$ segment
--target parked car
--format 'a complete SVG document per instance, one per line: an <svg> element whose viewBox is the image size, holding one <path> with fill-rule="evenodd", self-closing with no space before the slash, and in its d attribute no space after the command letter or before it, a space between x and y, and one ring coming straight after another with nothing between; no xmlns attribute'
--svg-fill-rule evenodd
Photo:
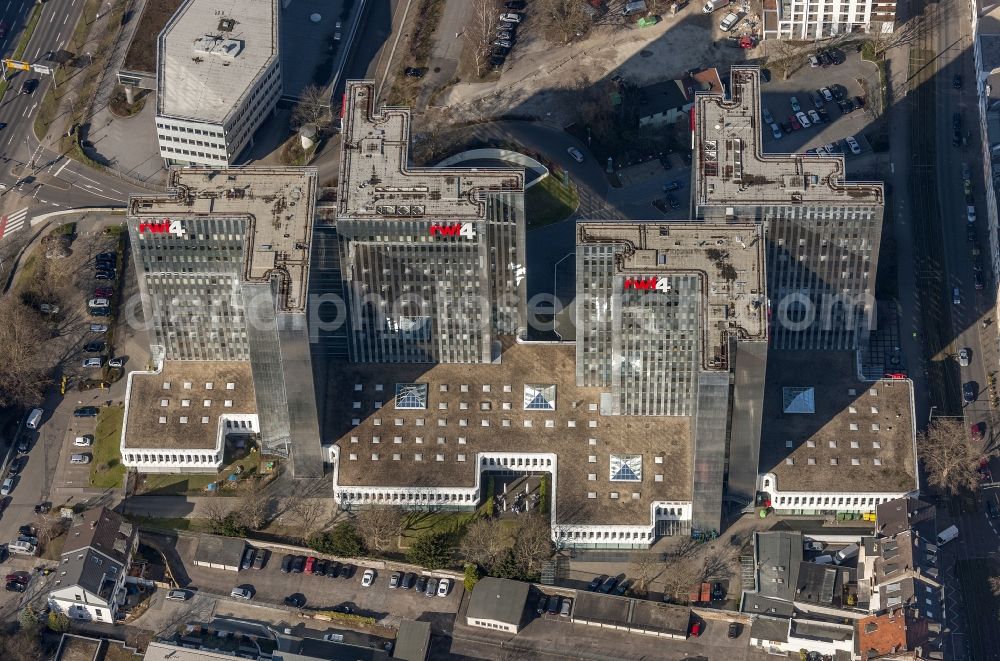
<svg viewBox="0 0 1000 661"><path fill-rule="evenodd" d="M451 580L448 578L443 578L439 580L439 581L436 593L438 597L447 597L449 593L451 586Z"/></svg>
<svg viewBox="0 0 1000 661"><path fill-rule="evenodd" d="M963 78L961 74L954 74L952 84L954 89L961 89L963 85Z"/></svg>
<svg viewBox="0 0 1000 661"><path fill-rule="evenodd" d="M814 105L817 110L823 108L825 103L824 98L820 91L816 89L816 91L810 93L810 97L812 100Z"/></svg>
<svg viewBox="0 0 1000 661"><path fill-rule="evenodd" d="M240 586L234 587L231 591L231 597L244 600L250 600L253 596L253 592L251 586Z"/></svg>
<svg viewBox="0 0 1000 661"><path fill-rule="evenodd" d="M501 23L512 23L516 24L520 23L522 19L520 14L513 12L509 12L505 13L501 13L499 18Z"/></svg>
<svg viewBox="0 0 1000 661"><path fill-rule="evenodd" d="M793 130L792 124L788 121L780 123L780 127L785 134L790 134Z"/></svg>
<svg viewBox="0 0 1000 661"><path fill-rule="evenodd" d="M699 637L703 631L703 623L699 620L692 620L689 630L689 637Z"/></svg>
<svg viewBox="0 0 1000 661"><path fill-rule="evenodd" d="M735 28L739 20L739 15L735 13L729 12L720 22L719 27L724 32L728 32Z"/></svg>
<svg viewBox="0 0 1000 661"><path fill-rule="evenodd" d="M631 581L627 579L622 581L616 586L612 592L612 594L619 596L623 596L631 586Z"/></svg>
<svg viewBox="0 0 1000 661"><path fill-rule="evenodd" d="M510 41L514 39L514 35L509 28L514 24L507 24L507 29L502 28L497 31L495 35L497 39Z"/></svg>
<svg viewBox="0 0 1000 661"><path fill-rule="evenodd" d="M859 143L857 141L853 136L848 136L844 139L853 154L861 154L862 150Z"/></svg>
<svg viewBox="0 0 1000 661"><path fill-rule="evenodd" d="M258 548L255 553L253 563L253 568L259 570L263 569L265 565L269 552L266 549Z"/></svg>
<svg viewBox="0 0 1000 661"><path fill-rule="evenodd" d="M971 403L976 400L978 392L978 384L972 380L963 384L963 399L965 403Z"/></svg>
<svg viewBox="0 0 1000 661"><path fill-rule="evenodd" d="M98 368L102 367L103 363L103 359L99 357L93 357L82 360L82 368Z"/></svg>
<svg viewBox="0 0 1000 661"><path fill-rule="evenodd" d="M113 271L97 271L95 274L95 279L100 280L114 280L116 277L116 273Z"/></svg>
<svg viewBox="0 0 1000 661"><path fill-rule="evenodd" d="M831 90L827 87L824 87L819 90L826 102L830 102L834 101L834 96Z"/></svg>
<svg viewBox="0 0 1000 661"><path fill-rule="evenodd" d="M784 136L778 125L774 123L770 123L769 125L772 132L772 136L776 139L780 139Z"/></svg>
<svg viewBox="0 0 1000 661"><path fill-rule="evenodd" d="M8 591L21 593L25 592L26 588L24 584L19 583L15 581L8 581L5 585L5 589Z"/></svg>
<svg viewBox="0 0 1000 661"><path fill-rule="evenodd" d="M88 447L93 445L93 435L84 435L82 436L77 436L74 441L74 446L79 447Z"/></svg>
<svg viewBox="0 0 1000 661"><path fill-rule="evenodd" d="M405 76L409 77L418 78L422 78L426 72L423 68L415 67L406 67L404 71Z"/></svg>
<svg viewBox="0 0 1000 661"><path fill-rule="evenodd" d="M415 574L411 572L406 572L402 578L400 587L404 590L410 590L413 586L415 582L416 578Z"/></svg>
<svg viewBox="0 0 1000 661"><path fill-rule="evenodd" d="M545 611L548 598L546 595L543 594L539 596L537 601L535 610L537 615L542 615Z"/></svg>
<svg viewBox="0 0 1000 661"><path fill-rule="evenodd" d="M498 39L493 42L494 45L504 48L508 48L508 49L512 47L512 43L510 40Z"/></svg>
<svg viewBox="0 0 1000 661"><path fill-rule="evenodd" d="M741 632L742 628L740 624L736 622L731 622L728 628L727 637L731 639L735 639L739 637Z"/></svg>
<svg viewBox="0 0 1000 661"><path fill-rule="evenodd" d="M789 115L787 118L788 122L790 125L792 130L799 130L801 127L797 118L795 115Z"/></svg>
<svg viewBox="0 0 1000 661"><path fill-rule="evenodd" d="M582 153L578 149L574 147L569 147L566 151L576 162L581 163L584 161L584 157Z"/></svg>
<svg viewBox="0 0 1000 661"><path fill-rule="evenodd" d="M281 569L281 573L288 573L291 571L294 558L291 554L287 554L282 558Z"/></svg>
<svg viewBox="0 0 1000 661"><path fill-rule="evenodd" d="M97 333L106 333L108 330L108 326L105 324L91 324L89 328L90 332Z"/></svg>
<svg viewBox="0 0 1000 661"><path fill-rule="evenodd" d="M792 96L790 99L790 103L793 113L797 113L801 111L801 107L798 100L796 96Z"/></svg>
<svg viewBox="0 0 1000 661"><path fill-rule="evenodd" d="M670 192L679 190L683 187L683 183L677 179L673 181L669 182L663 186L663 192Z"/></svg>
<svg viewBox="0 0 1000 661"><path fill-rule="evenodd" d="M375 573L373 569L366 569L362 577L361 584L362 587L371 587L375 579Z"/></svg>
<svg viewBox="0 0 1000 661"><path fill-rule="evenodd" d="M306 560L304 567L304 574L311 574L313 573L316 561L316 558L310 555Z"/></svg>
<svg viewBox="0 0 1000 661"><path fill-rule="evenodd" d="M93 292L95 297L108 298L112 297L115 290L111 287L96 287Z"/></svg>
<svg viewBox="0 0 1000 661"><path fill-rule="evenodd" d="M294 608L302 608L306 602L306 598L303 594L299 593L294 594L290 595L283 600L285 604Z"/></svg>
<svg viewBox="0 0 1000 661"><path fill-rule="evenodd" d="M570 616L573 600L569 598L563 598L561 607L560 612L560 616L565 617Z"/></svg>
<svg viewBox="0 0 1000 661"><path fill-rule="evenodd" d="M952 292L953 296L952 297L954 305L961 305L961 296L959 288L955 287Z"/></svg>
<svg viewBox="0 0 1000 661"><path fill-rule="evenodd" d="M305 556L297 555L293 559L290 569L291 573L302 573L305 566L306 560Z"/></svg>
<svg viewBox="0 0 1000 661"><path fill-rule="evenodd" d="M428 579L426 588L424 592L425 596L429 597L433 597L437 594L438 586L438 579L433 577Z"/></svg>
<svg viewBox="0 0 1000 661"><path fill-rule="evenodd" d="M598 589L608 577L606 575L602 575L594 578L588 585L587 590L590 591L597 591Z"/></svg>
<svg viewBox="0 0 1000 661"><path fill-rule="evenodd" d="M774 123L774 119L769 109L765 108L762 111L762 117L765 123L770 124Z"/></svg>
<svg viewBox="0 0 1000 661"><path fill-rule="evenodd" d="M190 594L187 590L179 589L174 589L169 591L165 598L168 600L181 601L185 601L189 598Z"/></svg>
<svg viewBox="0 0 1000 661"><path fill-rule="evenodd" d="M354 565L348 563L344 563L341 568L340 573L340 577L344 579L349 579L354 575L355 569Z"/></svg>
<svg viewBox="0 0 1000 661"><path fill-rule="evenodd" d="M666 200L671 209L678 209L680 206L680 202L671 194L666 195Z"/></svg>
<svg viewBox="0 0 1000 661"><path fill-rule="evenodd" d="M106 347L105 342L101 341L88 342L88 343L84 345L83 350L84 352L93 353L100 353L104 351Z"/></svg>
<svg viewBox="0 0 1000 661"><path fill-rule="evenodd" d="M795 117L802 128L809 128L811 125L809 118L805 113L801 112L796 112Z"/></svg>
<svg viewBox="0 0 1000 661"><path fill-rule="evenodd" d="M809 55L808 60L810 67L816 68L820 67L820 62L819 58L815 55Z"/></svg>
<svg viewBox="0 0 1000 661"><path fill-rule="evenodd" d="M812 109L806 112L810 120L814 124L818 124L822 123L822 119L817 111Z"/></svg>
<svg viewBox="0 0 1000 661"><path fill-rule="evenodd" d="M44 303L39 305L39 309L41 313L46 315L57 314L60 310L59 306L54 304Z"/></svg>
<svg viewBox="0 0 1000 661"><path fill-rule="evenodd" d="M609 577L601 586L599 589L600 592L606 594L610 594L615 587L618 583L618 577Z"/></svg>
<svg viewBox="0 0 1000 661"><path fill-rule="evenodd" d="M427 577L423 575L419 575L416 580L415 585L415 591L419 593L424 591L426 589Z"/></svg>
<svg viewBox="0 0 1000 661"><path fill-rule="evenodd" d="M560 604L560 597L552 595L548 597L547 605L546 610L548 614L553 615L557 614L559 610Z"/></svg>
<svg viewBox="0 0 1000 661"><path fill-rule="evenodd" d="M391 574L388 585L388 589L395 589L399 587L402 575L401 572L396 571Z"/></svg>
<svg viewBox="0 0 1000 661"><path fill-rule="evenodd" d="M341 565L339 562L331 560L328 564L326 575L329 578L336 578L339 574L341 569Z"/></svg>
<svg viewBox="0 0 1000 661"><path fill-rule="evenodd" d="M10 475L18 475L21 471L27 462L27 456L18 456L13 459L10 464L9 471Z"/></svg>
<svg viewBox="0 0 1000 661"><path fill-rule="evenodd" d="M853 97L853 102L857 109L861 109L865 107L866 102L864 98L860 96Z"/></svg>
<svg viewBox="0 0 1000 661"><path fill-rule="evenodd" d="M99 411L97 407L89 406L81 407L75 409L73 413L73 417L82 418L95 417L98 415Z"/></svg>
<svg viewBox="0 0 1000 661"><path fill-rule="evenodd" d="M970 365L970 359L971 353L969 348L961 348L958 355L960 366L966 367Z"/></svg>
<svg viewBox="0 0 1000 661"><path fill-rule="evenodd" d="M314 576L325 576L327 568L327 561L323 559L318 559L315 563L312 572Z"/></svg>
<svg viewBox="0 0 1000 661"><path fill-rule="evenodd" d="M976 290L983 290L985 287L985 282L983 274L979 269L974 272L974 285Z"/></svg>
<svg viewBox="0 0 1000 661"><path fill-rule="evenodd" d="M124 357L118 356L120 357L114 357L109 359L107 365L112 368L119 368L123 367L124 361Z"/></svg>

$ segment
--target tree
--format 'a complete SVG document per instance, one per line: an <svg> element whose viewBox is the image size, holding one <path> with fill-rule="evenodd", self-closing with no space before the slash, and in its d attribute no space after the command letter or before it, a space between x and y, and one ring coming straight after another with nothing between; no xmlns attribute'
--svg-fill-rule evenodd
<svg viewBox="0 0 1000 661"><path fill-rule="evenodd" d="M702 564L698 558L673 555L668 560L662 574L664 585L664 597L669 600L678 601L685 600L690 589L694 586L701 583L704 577Z"/></svg>
<svg viewBox="0 0 1000 661"><path fill-rule="evenodd" d="M450 564L452 557L453 547L451 535L446 532L432 532L420 536L408 550L406 555L409 562L422 566L428 569L439 569Z"/></svg>
<svg viewBox="0 0 1000 661"><path fill-rule="evenodd" d="M500 558L510 547L510 534L499 521L486 518L479 518L468 525L460 544L460 551L466 560L483 567L489 572L496 564Z"/></svg>
<svg viewBox="0 0 1000 661"><path fill-rule="evenodd" d="M541 563L552 555L551 529L548 518L542 515L533 514L520 517L513 535L512 557L526 578L534 578L540 573Z"/></svg>
<svg viewBox="0 0 1000 661"><path fill-rule="evenodd" d="M481 576L478 566L473 563L466 563L464 570L464 587L467 592L471 592Z"/></svg>
<svg viewBox="0 0 1000 661"><path fill-rule="evenodd" d="M664 571L658 557L650 553L642 553L634 557L626 573L634 579L631 589L637 596L643 596L648 592L650 584Z"/></svg>
<svg viewBox="0 0 1000 661"><path fill-rule="evenodd" d="M299 100L294 107L291 116L291 125L296 130L307 124L315 124L320 131L329 126L332 120L329 97L323 89L315 85L309 85L302 89Z"/></svg>
<svg viewBox="0 0 1000 661"><path fill-rule="evenodd" d="M385 552L390 546L402 533L405 527L405 518L401 509L397 507L386 506L384 507L372 507L361 510L354 521L355 528L363 540L365 547L380 554Z"/></svg>
<svg viewBox="0 0 1000 661"><path fill-rule="evenodd" d="M926 472L928 484L951 496L975 489L979 482L978 468L980 460L984 457L992 456L993 452L986 450L980 440L974 440L962 420L939 418L931 422L925 430L918 434L917 441L918 454Z"/></svg>
<svg viewBox="0 0 1000 661"><path fill-rule="evenodd" d="M210 527L214 530L222 527L224 522L229 514L229 509L225 501L218 497L205 501L201 508L201 513L208 519Z"/></svg>
<svg viewBox="0 0 1000 661"><path fill-rule="evenodd" d="M7 297L0 302L0 318L3 322L0 326L0 344L3 348L3 359L0 363L0 407L31 406L40 401L51 381L50 374L53 365L51 353L46 350L45 344L49 336L49 329L38 312L11 297Z"/></svg>
<svg viewBox="0 0 1000 661"><path fill-rule="evenodd" d="M219 534L234 537L245 537L247 533L247 529L240 515L236 512L229 512L217 526L213 526L213 531Z"/></svg>
<svg viewBox="0 0 1000 661"><path fill-rule="evenodd" d="M37 611L31 605L27 605L18 612L18 622L24 630L36 631L40 623Z"/></svg>
<svg viewBox="0 0 1000 661"><path fill-rule="evenodd" d="M532 7L537 25L541 26L543 37L549 41L563 44L567 43L575 36L584 34L590 29L591 19L584 7L584 3L580 0L533 0Z"/></svg>
<svg viewBox="0 0 1000 661"><path fill-rule="evenodd" d="M251 478L244 481L240 503L239 516L244 526L252 530L258 530L264 527L268 521L272 506L272 499L264 493L265 486L260 478Z"/></svg>
<svg viewBox="0 0 1000 661"><path fill-rule="evenodd" d="M313 536L309 541L308 546L322 553L334 555L341 557L354 557L363 556L365 549L362 539L353 525L347 522L341 522L330 531Z"/></svg>
<svg viewBox="0 0 1000 661"><path fill-rule="evenodd" d="M992 594L996 597L1000 596L1000 576L990 576L988 580Z"/></svg>
<svg viewBox="0 0 1000 661"><path fill-rule="evenodd" d="M472 0L472 16L463 33L464 37L472 51L478 77L482 77L486 71L486 66L489 60L493 43L499 22L500 9L498 0Z"/></svg>
<svg viewBox="0 0 1000 661"><path fill-rule="evenodd" d="M52 610L49 614L48 619L48 628L52 631L59 633L68 631L70 626L70 621L67 615L61 612Z"/></svg>

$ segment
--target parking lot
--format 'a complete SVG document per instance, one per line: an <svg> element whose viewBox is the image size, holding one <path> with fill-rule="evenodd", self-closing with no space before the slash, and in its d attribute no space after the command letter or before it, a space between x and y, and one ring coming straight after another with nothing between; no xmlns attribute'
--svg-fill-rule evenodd
<svg viewBox="0 0 1000 661"><path fill-rule="evenodd" d="M859 79L868 80L877 75L873 64L860 61L860 55L852 50L843 53L843 64L813 67L807 63L786 81L775 77L762 87L761 110L768 110L777 124L782 125L780 138L774 136L767 125L763 125L763 146L767 153L798 153L832 144L850 159L856 157L843 141L848 136L853 136L859 144L862 153L870 152L871 148L864 134L873 120L870 108L871 102ZM865 107L846 113L838 103L838 99L815 101L824 87L833 94L848 99L862 98ZM806 114L810 125L806 126L795 115L791 101L792 97L796 97L801 113ZM819 115L826 111L819 124L814 123L809 110ZM867 83L868 89L877 90L877 78Z"/></svg>
<svg viewBox="0 0 1000 661"><path fill-rule="evenodd" d="M427 620L440 630L448 629L465 591L462 583L453 579L448 597L428 597L414 589L389 589L389 576L398 569L390 565L383 569L375 569L376 576L372 587L362 587L361 580L366 567L358 566L350 578L333 577L281 572L282 559L286 551L271 549L265 567L259 570L251 569L236 572L195 566L193 562L197 541L194 537L179 537L176 547L192 582L184 587L197 592L205 591L226 599L235 586L252 586L254 595L249 603L282 605L286 597L296 594L304 595L306 602L303 611L322 610L345 610L349 607L351 613L375 618L386 623L395 623L401 618ZM430 576L435 572L417 572L411 568L397 568Z"/></svg>

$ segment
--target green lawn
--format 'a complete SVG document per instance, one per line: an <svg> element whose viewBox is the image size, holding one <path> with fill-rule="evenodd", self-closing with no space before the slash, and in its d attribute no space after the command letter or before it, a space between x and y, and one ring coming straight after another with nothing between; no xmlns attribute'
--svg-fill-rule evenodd
<svg viewBox="0 0 1000 661"><path fill-rule="evenodd" d="M525 194L525 211L528 222L528 229L532 229L560 221L565 219L574 213L579 205L579 197L575 186L570 181L567 186L563 184L561 176L551 175L546 177L527 190Z"/></svg>
<svg viewBox="0 0 1000 661"><path fill-rule="evenodd" d="M109 407L102 407L98 416L94 444L92 450L93 459L91 468L90 483L92 487L103 488L115 488L121 486L125 471L125 467L121 464L120 449L120 443L124 412L124 408L119 405Z"/></svg>
<svg viewBox="0 0 1000 661"><path fill-rule="evenodd" d="M130 515L128 518L138 525L151 528L168 531L174 531L179 530L197 532L211 532L211 527L210 522L206 519L188 519L180 517L168 518L144 517L140 516Z"/></svg>
<svg viewBox="0 0 1000 661"><path fill-rule="evenodd" d="M247 472L256 467L259 459L259 454L252 453L233 463L225 466L219 473L205 474L144 474L138 488L139 493L150 495L203 495L208 484L222 480L235 471L238 465L243 465ZM237 495L224 489L218 492L222 495Z"/></svg>

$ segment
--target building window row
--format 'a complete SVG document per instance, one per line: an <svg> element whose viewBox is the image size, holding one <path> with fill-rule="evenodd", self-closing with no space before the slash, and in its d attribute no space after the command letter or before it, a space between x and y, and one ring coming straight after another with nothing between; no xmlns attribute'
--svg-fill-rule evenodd
<svg viewBox="0 0 1000 661"><path fill-rule="evenodd" d="M222 138L225 135L220 131L212 131L177 125L173 125L157 122L156 125L159 129L176 131L183 133L188 133L205 136Z"/></svg>
<svg viewBox="0 0 1000 661"><path fill-rule="evenodd" d="M216 454L177 454L125 452L125 461L132 464L139 463L175 463L198 464L216 464L219 460Z"/></svg>
<svg viewBox="0 0 1000 661"><path fill-rule="evenodd" d="M832 505L873 507L897 497L898 496L779 496L774 497L774 505Z"/></svg>
<svg viewBox="0 0 1000 661"><path fill-rule="evenodd" d="M651 539L653 535L651 531L623 531L605 530L603 531L558 531L557 536L561 539L590 540L608 540L606 539L617 540L645 541Z"/></svg>
<svg viewBox="0 0 1000 661"><path fill-rule="evenodd" d="M345 501L364 501L406 503L435 501L440 502L454 502L471 503L473 499L472 494L450 493L443 492L427 493L375 492L355 492L345 491L340 493Z"/></svg>

